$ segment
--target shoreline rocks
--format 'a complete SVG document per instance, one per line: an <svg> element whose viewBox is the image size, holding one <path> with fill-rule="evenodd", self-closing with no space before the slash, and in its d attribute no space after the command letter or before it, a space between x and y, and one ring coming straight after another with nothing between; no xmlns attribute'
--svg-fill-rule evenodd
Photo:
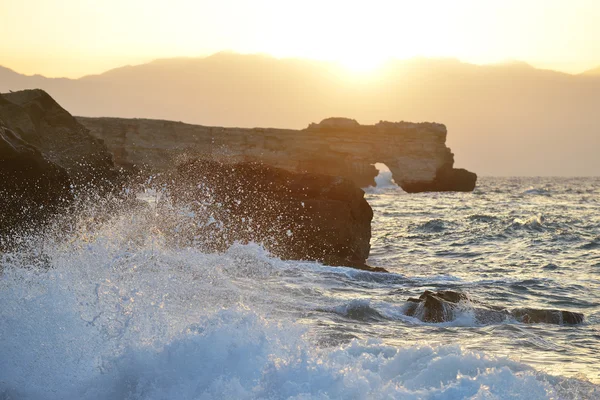
<svg viewBox="0 0 600 400"><path fill-rule="evenodd" d="M16 199L0 204L3 232L43 223L53 215L66 214L74 198L86 193L96 197L117 192L124 188L124 174L117 170L114 163L130 172L140 171L142 178L152 171L174 178L167 186L176 202L213 221L206 220L173 239L187 242L202 235L206 249L221 251L236 241L262 243L273 254L284 259L313 260L334 266L346 266L372 271L386 271L366 265L370 247L372 211L357 183L364 187L373 183L378 172L372 164L380 160L389 166L397 182L408 191L438 190L467 190L475 185L476 176L466 171L453 169L453 155L445 145L446 129L442 124L401 122L364 125L346 118L330 118L299 131L261 128L247 129L194 126L168 121L74 118L43 90L26 90L0 95L1 150L0 169L7 183L2 187Z"/></svg>
<svg viewBox="0 0 600 400"><path fill-rule="evenodd" d="M414 317L424 322L433 323L449 322L456 318L456 312L461 305L467 305L473 312L477 321L481 323L499 323L508 318L513 318L519 322L528 324L537 323L543 323L559 325L573 325L583 323L584 315L580 313L561 310L548 309L518 308L511 310L501 307L489 305L472 300L465 293L447 290L435 292L427 290L418 299L408 298L404 311L405 315Z"/></svg>
<svg viewBox="0 0 600 400"><path fill-rule="evenodd" d="M370 247L372 210L364 197L364 193L350 181L342 178L316 174L299 174L257 163L226 163L203 159L186 162L178 166L176 173L168 177L167 189L174 204L188 207L195 217L184 237L189 238L198 237L202 238L199 246L211 251L222 251L235 242L255 242L263 244L271 253L283 259L319 261L332 266L345 266L372 271L385 271L380 268L373 268L366 265Z"/></svg>
<svg viewBox="0 0 600 400"><path fill-rule="evenodd" d="M366 265L370 247L372 209L364 198L364 192L347 179L321 174L293 172L253 162L227 163L205 159L185 162L186 156L175 159L178 163L160 175L172 179L165 184L178 207L191 210L196 217L182 231L179 220L173 224L168 240L177 245L195 243L210 251L224 251L235 242L257 242L263 244L273 255L286 259L319 261L332 266L346 266L372 271L385 271ZM28 90L0 95L0 175L4 194L0 208L0 240L10 241L16 231L42 226L53 217L77 215L74 198L97 202L104 194L113 195L124 188L124 177L114 167L111 154L102 140L96 138L46 93L40 90ZM113 211L106 209L93 218L107 218ZM130 163L128 171L136 170L136 166ZM122 205L135 200L123 198ZM165 221L174 215L165 212ZM116 157L122 157L125 153L116 153Z"/></svg>

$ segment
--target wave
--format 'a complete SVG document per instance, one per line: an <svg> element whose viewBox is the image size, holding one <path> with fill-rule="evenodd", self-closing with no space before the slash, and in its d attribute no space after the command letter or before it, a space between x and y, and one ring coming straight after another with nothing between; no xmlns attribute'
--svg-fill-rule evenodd
<svg viewBox="0 0 600 400"><path fill-rule="evenodd" d="M152 322L150 328L143 325L155 319L156 312L117 308L128 300L122 294L113 297L107 309L126 316L129 322L114 325L108 320L85 318L81 300L60 290L41 276L27 281L46 286L46 293L15 287L11 294L13 300L2 309L2 331L0 353L3 363L12 367L0 370L0 394L1 398L39 399L189 399L193 398L212 399L231 398L248 399L271 398L321 399L336 398L514 398L543 399L560 396L566 381L577 388L584 387L575 380L561 380L539 373L524 365L506 358L498 358L452 346L410 346L402 348L385 345L380 340L354 341L341 347L318 349L305 339L303 329L297 325L274 322L241 305L215 311L168 334L169 327Z"/></svg>
<svg viewBox="0 0 600 400"><path fill-rule="evenodd" d="M405 193L395 182L393 179L392 172L384 164L376 163L375 166L379 172L375 179L375 187L371 186L362 189L367 193L370 194L382 194L388 192L392 192Z"/></svg>
<svg viewBox="0 0 600 400"><path fill-rule="evenodd" d="M378 339L355 340L336 347L324 346L314 339L310 327L294 321L297 314L281 312L280 308L303 302L305 297L291 297L292 288L302 292L319 285L330 294L355 295L340 277L368 288L381 282L410 286L410 280L399 274L377 274L310 263L280 261L256 244L236 245L221 253L206 253L194 248L172 245L153 221L138 213L126 213L75 230L67 241L34 240L29 250L1 255L0 296L0 399L154 399L291 398L295 399L382 398L444 399L461 398L523 398L532 399L593 397L599 388L578 380L550 376L513 360L472 351L456 345L419 345L395 346ZM395 323L392 305L346 299L342 305L330 310L358 322L382 318L385 323ZM467 310L446 326L473 326L472 314ZM461 280L450 276L441 275L424 280L450 282Z"/></svg>
<svg viewBox="0 0 600 400"><path fill-rule="evenodd" d="M511 229L522 229L540 231L545 228L545 218L542 214L538 214L525 219L517 218L514 219L512 224L508 227Z"/></svg>
<svg viewBox="0 0 600 400"><path fill-rule="evenodd" d="M330 311L347 318L366 322L371 321L381 321L387 319L382 314L370 305L370 301L363 299L356 299L345 304L332 308Z"/></svg>
<svg viewBox="0 0 600 400"><path fill-rule="evenodd" d="M494 222L498 220L498 217L493 216L489 215L479 214L474 214L476 215L471 215L467 218L471 221L477 222L490 223Z"/></svg>
<svg viewBox="0 0 600 400"><path fill-rule="evenodd" d="M542 267L542 269L549 271L553 271L558 270L561 268L557 265L552 263L549 263Z"/></svg>
<svg viewBox="0 0 600 400"><path fill-rule="evenodd" d="M439 219L432 219L417 226L412 229L415 231L426 233L440 233L446 231L449 227L449 222Z"/></svg>
<svg viewBox="0 0 600 400"><path fill-rule="evenodd" d="M600 248L600 235L589 242L584 244L580 246L580 249L589 250L596 249Z"/></svg>
<svg viewBox="0 0 600 400"><path fill-rule="evenodd" d="M522 195L531 195L546 196L550 196L552 195L552 191L548 189L530 187L530 188L522 192Z"/></svg>

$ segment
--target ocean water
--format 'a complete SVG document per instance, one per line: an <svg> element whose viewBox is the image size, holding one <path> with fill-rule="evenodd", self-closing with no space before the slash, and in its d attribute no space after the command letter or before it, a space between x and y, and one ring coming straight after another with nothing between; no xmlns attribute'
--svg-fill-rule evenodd
<svg viewBox="0 0 600 400"><path fill-rule="evenodd" d="M223 254L205 254L195 249L170 247L155 203L136 211L114 212L110 218L92 219L93 211L83 213L67 238L35 237L27 250L2 255L0 282L0 399L529 399L600 399L600 178L481 178L474 193L435 193L408 195L395 186L384 172L379 175L376 188L365 189L374 212L371 265L386 267L389 275L327 266L312 262L282 261L269 255L259 244L235 245ZM453 322L425 323L402 314L405 300L427 290L449 289L465 291L471 299L505 307L557 308L585 313L585 323L575 326L525 324L509 319L492 323L479 323L468 303Z"/></svg>

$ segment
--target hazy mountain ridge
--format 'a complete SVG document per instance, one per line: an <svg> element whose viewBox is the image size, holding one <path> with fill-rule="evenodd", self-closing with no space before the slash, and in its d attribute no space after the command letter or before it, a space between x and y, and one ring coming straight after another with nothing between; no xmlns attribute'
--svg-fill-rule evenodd
<svg viewBox="0 0 600 400"><path fill-rule="evenodd" d="M251 127L301 128L332 115L351 117L366 125L382 120L434 121L444 123L449 129L448 144L457 156L460 165L484 175L600 175L600 160L597 156L600 140L600 77L592 74L572 75L549 70L541 70L519 62L484 66L463 63L454 59L417 59L387 62L373 75L353 73L333 63L291 59L280 60L266 56L220 53L209 57L157 60L147 64L119 68L74 80L26 76L0 69L0 91L38 87L45 90L76 115L150 118L176 120L205 125Z"/></svg>
<svg viewBox="0 0 600 400"><path fill-rule="evenodd" d="M592 76L596 76L600 77L600 65L599 67L592 69L586 71L581 74L582 75Z"/></svg>

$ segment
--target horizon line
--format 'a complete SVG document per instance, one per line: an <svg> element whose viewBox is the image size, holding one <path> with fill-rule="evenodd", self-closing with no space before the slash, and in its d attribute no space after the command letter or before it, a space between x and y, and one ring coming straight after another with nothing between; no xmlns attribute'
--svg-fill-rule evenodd
<svg viewBox="0 0 600 400"><path fill-rule="evenodd" d="M266 53L244 53L227 50L222 50L207 55L160 57L150 59L144 62L120 65L110 68L98 73L88 73L78 76L48 76L40 73L28 74L20 72L9 66L0 64L0 68L9 70L14 73L27 77L41 77L49 79L62 79L77 80L89 77L99 76L110 72L124 68L142 66L161 61L174 60L197 60L206 59L221 55L233 55L247 57L258 56L280 61L290 60L314 62L320 64L327 64L350 70L342 61L331 59L320 59L308 57L280 56L281 57ZM417 55L405 58L391 57L387 58L370 71L365 72L365 74L371 74L382 68L387 64L394 62L405 62L417 60L434 61L454 61L461 64L486 67L520 65L541 71L548 71L571 76L581 76L588 72L596 69L600 69L600 66L596 67L588 68L582 71L574 73L552 68L537 66L532 63L516 59L507 59L500 61L484 63L480 63L464 61L457 57L445 56L427 56Z"/></svg>

